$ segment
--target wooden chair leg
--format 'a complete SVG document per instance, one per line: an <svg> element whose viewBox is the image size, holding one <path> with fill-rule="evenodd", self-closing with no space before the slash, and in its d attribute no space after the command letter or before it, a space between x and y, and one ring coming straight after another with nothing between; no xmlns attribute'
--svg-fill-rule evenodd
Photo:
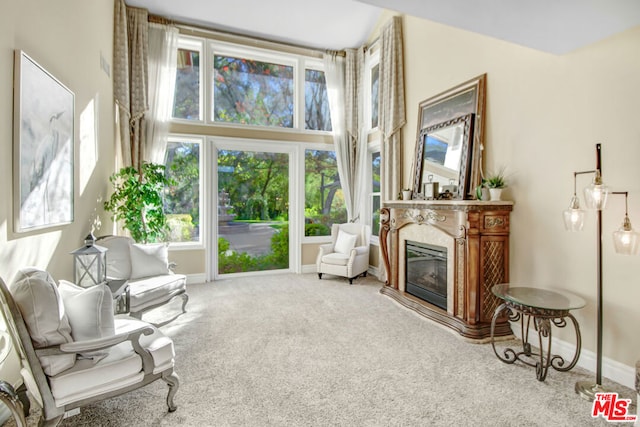
<svg viewBox="0 0 640 427"><path fill-rule="evenodd" d="M174 397L178 390L179 386L179 379L176 373L172 373L169 375L163 375L162 379L169 385L169 389L167 397L167 404L169 412L174 412L177 408L174 402Z"/></svg>

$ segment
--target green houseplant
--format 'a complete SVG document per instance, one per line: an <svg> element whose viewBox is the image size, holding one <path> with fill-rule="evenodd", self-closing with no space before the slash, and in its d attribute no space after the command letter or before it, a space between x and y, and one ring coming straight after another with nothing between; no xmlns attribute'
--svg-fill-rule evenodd
<svg viewBox="0 0 640 427"><path fill-rule="evenodd" d="M483 180L484 186L489 189L490 195L491 200L501 200L501 194L503 189L507 187L507 182L505 174L505 169L501 168L500 170L494 173L488 174Z"/></svg>
<svg viewBox="0 0 640 427"><path fill-rule="evenodd" d="M163 191L166 185L172 185L172 180L166 177L164 165L144 162L139 171L132 167L124 167L118 172L111 175L109 179L113 186L114 190L110 198L104 204L104 209L112 213L112 219L123 222L123 227L128 230L135 241L144 243L164 241L168 231L167 222L163 204Z"/></svg>

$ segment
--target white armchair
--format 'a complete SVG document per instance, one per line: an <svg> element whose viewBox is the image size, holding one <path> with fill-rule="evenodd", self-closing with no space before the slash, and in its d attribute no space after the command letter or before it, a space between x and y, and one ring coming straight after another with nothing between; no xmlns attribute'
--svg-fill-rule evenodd
<svg viewBox="0 0 640 427"><path fill-rule="evenodd" d="M9 289L0 278L0 303L5 320L21 359L21 374L32 398L43 409L39 426L57 426L67 411L125 393L162 378L168 385L167 405L170 413L176 410L173 399L180 383L174 371L174 348L172 340L148 323L126 316L114 318L110 292L106 285L75 289L73 284L61 282L58 286L47 272L33 268L20 270ZM71 309L65 311L65 304Z"/></svg>
<svg viewBox="0 0 640 427"><path fill-rule="evenodd" d="M316 263L318 276L321 280L323 273L346 277L351 285L353 283L353 279L361 275L366 276L367 270L369 266L369 249L371 233L371 227L365 224L353 223L347 223L343 224L333 224L331 232L332 243L320 245Z"/></svg>

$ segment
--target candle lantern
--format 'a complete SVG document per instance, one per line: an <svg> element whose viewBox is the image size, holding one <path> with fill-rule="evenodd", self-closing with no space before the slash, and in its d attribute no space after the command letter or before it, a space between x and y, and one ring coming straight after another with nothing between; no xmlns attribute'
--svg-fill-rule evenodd
<svg viewBox="0 0 640 427"><path fill-rule="evenodd" d="M74 264L75 282L77 286L86 287L94 286L98 284L106 282L106 254L109 249L95 244L95 238L91 232L85 239L84 246L75 250L71 253L74 257Z"/></svg>

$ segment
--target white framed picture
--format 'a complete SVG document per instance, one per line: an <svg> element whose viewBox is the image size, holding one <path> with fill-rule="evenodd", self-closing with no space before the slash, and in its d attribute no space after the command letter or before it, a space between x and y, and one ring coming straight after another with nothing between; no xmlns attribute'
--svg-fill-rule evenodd
<svg viewBox="0 0 640 427"><path fill-rule="evenodd" d="M74 154L74 94L70 90L25 53L20 50L15 50L14 87L14 228L16 232L24 232L71 223L74 217L74 174L73 170Z"/></svg>

